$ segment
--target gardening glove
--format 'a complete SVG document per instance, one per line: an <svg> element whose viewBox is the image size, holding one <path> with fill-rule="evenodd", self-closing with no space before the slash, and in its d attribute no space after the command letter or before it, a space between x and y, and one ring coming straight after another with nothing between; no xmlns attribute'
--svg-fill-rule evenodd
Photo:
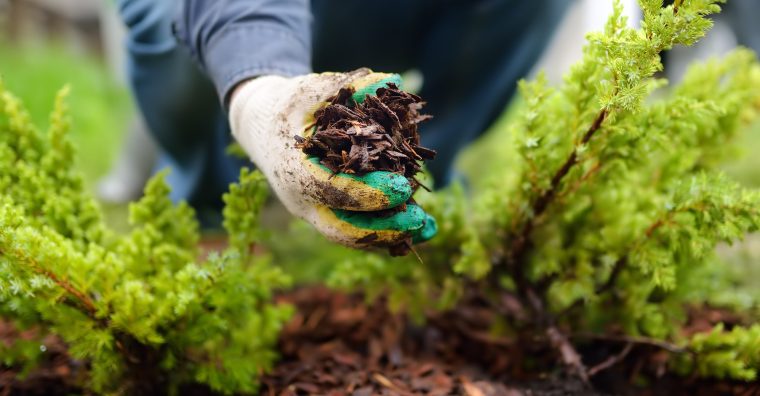
<svg viewBox="0 0 760 396"><path fill-rule="evenodd" d="M328 105L327 100L342 88L350 86L355 89L354 99L360 103L367 94L374 95L377 88L384 87L389 82L400 84L400 75L375 73L368 69L360 69L350 73L330 73L312 74L289 78L278 76L263 76L244 82L233 92L230 102L230 122L233 134L258 168L263 172L277 196L291 213L307 221L330 240L347 246L360 248L396 246L410 236L415 243L433 238L437 230L435 220L414 204L406 204L403 210L389 216L379 216L372 212L398 207L407 203L413 192L409 182L403 175L381 171L370 172L362 176L341 173L335 174L319 163L319 159L308 156L295 146L295 136L307 136L312 133L315 110Z"/></svg>

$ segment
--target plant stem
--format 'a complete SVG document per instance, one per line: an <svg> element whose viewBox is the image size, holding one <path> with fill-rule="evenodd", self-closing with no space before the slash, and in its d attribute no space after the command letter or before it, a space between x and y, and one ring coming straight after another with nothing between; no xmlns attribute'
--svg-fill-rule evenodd
<svg viewBox="0 0 760 396"><path fill-rule="evenodd" d="M628 255L625 255L617 260L614 264L610 275L605 283L599 286L595 290L595 294L599 295L608 291L613 287L617 280L620 274L628 262Z"/></svg>
<svg viewBox="0 0 760 396"><path fill-rule="evenodd" d="M633 343L627 343L623 350L619 354L611 356L602 362L589 369L588 372L589 376L591 377L602 371L607 369L622 361L629 354L632 349L634 345Z"/></svg>
<svg viewBox="0 0 760 396"><path fill-rule="evenodd" d="M545 212L560 190L560 185L565 177L578 162L578 145L576 145L561 167L553 175L549 188L542 192L531 204L531 217L525 221L517 235L512 241L511 247L501 262L503 268L507 269L515 282L518 297L530 307L537 319L537 323L543 328L552 346L559 354L564 364L571 368L586 384L589 380L589 376L580 355L565 335L556 325L555 318L548 311L545 306L545 293L538 293L526 278L523 269L525 255L528 251L530 235L535 225L536 219ZM587 144L602 125L608 114L608 109L602 109L595 118L588 130L583 135L580 144ZM492 285L498 284L498 278L502 271L492 271L489 277Z"/></svg>
<svg viewBox="0 0 760 396"><path fill-rule="evenodd" d="M535 225L535 221L539 216L543 214L559 191L560 184L578 160L578 148L576 145L561 167L556 171L551 180L550 186L533 201L531 205L531 217L525 222L515 238L512 241L511 248L508 254L507 260L508 264L515 266L522 261L523 256L529 244L530 235ZM589 128L583 136L581 140L581 144L587 144L599 129L608 115L608 109L602 109L598 114Z"/></svg>

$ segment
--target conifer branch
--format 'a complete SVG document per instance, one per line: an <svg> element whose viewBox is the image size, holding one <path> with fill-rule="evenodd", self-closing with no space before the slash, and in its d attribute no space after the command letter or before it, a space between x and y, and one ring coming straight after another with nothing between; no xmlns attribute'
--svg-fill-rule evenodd
<svg viewBox="0 0 760 396"><path fill-rule="evenodd" d="M537 218L541 216L549 206L552 201L559 192L560 184L572 168L572 167L578 163L578 146L575 146L563 164L554 174L551 179L550 186L535 199L530 206L531 208L531 218L525 221L517 235L512 241L511 248L508 253L507 264L512 266L519 267L526 250L529 245L529 239ZM601 127L608 114L608 110L605 108L600 111L589 128L584 134L581 140L581 145L586 145Z"/></svg>
<svg viewBox="0 0 760 396"><path fill-rule="evenodd" d="M47 277L72 296L81 304L84 309L86 314L92 319L97 320L95 316L97 310L92 300L85 294L77 289L69 282L60 278L56 274L42 268L36 268L35 272Z"/></svg>
<svg viewBox="0 0 760 396"><path fill-rule="evenodd" d="M610 274L605 282L595 288L594 292L596 295L600 295L609 291L613 288L624 268L627 266L630 253L633 251L652 235L657 229L666 223L666 220L662 219L658 219L649 226L647 228L645 232L645 238L639 240L629 252L616 260L612 267ZM559 313L557 317L562 317L573 311L583 305L584 300L578 299Z"/></svg>
<svg viewBox="0 0 760 396"><path fill-rule="evenodd" d="M623 270L628 264L630 254L637 250L642 245L653 236L654 233L663 226L671 222L673 216L679 213L687 212L694 209L699 208L699 204L692 206L687 206L673 211L669 211L666 215L657 219L648 226L644 232L644 236L634 243L629 252L622 256L613 264L613 268L606 282L595 289L595 294L599 295L608 291L614 286Z"/></svg>
<svg viewBox="0 0 760 396"><path fill-rule="evenodd" d="M49 279L71 296L76 303L74 307L81 310L89 317L100 324L102 321L96 317L97 309L92 299L69 282L59 277L53 272L42 267L33 259L18 251L11 252L15 259L25 263L33 272L44 276ZM7 253L0 249L0 255L7 255Z"/></svg>
<svg viewBox="0 0 760 396"><path fill-rule="evenodd" d="M609 115L611 107L604 107L597 115L578 143L576 143L569 155L552 176L548 187L530 201L527 219L516 222L517 226L511 234L511 242L504 255L498 262L503 269L492 271L489 277L492 285L499 283L497 278L507 271L515 283L519 297L532 308L538 319L538 323L546 329L554 348L559 351L565 363L574 367L584 380L588 379L588 373L580 360L572 345L556 327L555 320L546 308L546 291L544 286L539 286L541 290L537 293L534 286L525 274L525 257L531 246L531 235L538 221L561 192L561 184L574 166L578 164L579 148L589 143ZM628 253L617 260L607 281L596 289L597 294L604 293L613 287L628 261ZM633 245L632 252L645 240L651 237L656 230L669 219L656 221L646 229L644 238ZM589 173L583 175L579 182L582 182L600 169L602 163L597 163ZM666 47L663 42L656 48L652 48L657 54ZM566 309L563 314L573 309L577 302ZM673 12L677 12L678 3ZM614 81L618 81L616 73ZM670 212L669 218L674 214ZM613 359L610 364L615 364Z"/></svg>

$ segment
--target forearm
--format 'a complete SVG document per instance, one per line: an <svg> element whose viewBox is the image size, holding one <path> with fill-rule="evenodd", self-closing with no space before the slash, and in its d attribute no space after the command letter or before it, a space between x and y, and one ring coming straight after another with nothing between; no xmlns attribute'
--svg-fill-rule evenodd
<svg viewBox="0 0 760 396"><path fill-rule="evenodd" d="M310 72L311 56L311 16L308 0L184 0L175 22L176 34L180 42L186 46L192 55L213 81L221 100L226 104L234 87L240 82L257 76L270 74L292 76Z"/></svg>

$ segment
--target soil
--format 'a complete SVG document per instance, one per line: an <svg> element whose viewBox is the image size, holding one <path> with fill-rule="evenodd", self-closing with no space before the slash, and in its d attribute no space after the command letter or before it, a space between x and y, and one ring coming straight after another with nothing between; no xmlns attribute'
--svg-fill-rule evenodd
<svg viewBox="0 0 760 396"><path fill-rule="evenodd" d="M478 396L501 395L509 396L610 395L760 395L760 384L703 380L657 375L664 357L659 350L642 348L630 353L624 362L593 377L591 388L577 379L564 377L560 368L541 370L533 374L524 372L525 362L557 361L549 349L493 337L485 330L496 314L473 301L443 315L429 315L425 325L416 324L403 315L390 313L381 299L368 305L362 296L337 293L321 287L305 287L279 295L278 300L296 305L297 313L283 331L279 345L281 359L272 372L262 379L261 395L457 395ZM63 343L55 337L47 337L43 342L47 350L39 368L22 379L14 369L0 369L0 395L59 395L82 393L75 385L84 372L82 364L70 358ZM579 349L589 364L615 351L616 346L592 342ZM33 335L16 332L8 323L0 322L0 342L10 343ZM695 327L727 319L718 309L700 312ZM206 388L191 386L179 391L184 395L212 395Z"/></svg>

